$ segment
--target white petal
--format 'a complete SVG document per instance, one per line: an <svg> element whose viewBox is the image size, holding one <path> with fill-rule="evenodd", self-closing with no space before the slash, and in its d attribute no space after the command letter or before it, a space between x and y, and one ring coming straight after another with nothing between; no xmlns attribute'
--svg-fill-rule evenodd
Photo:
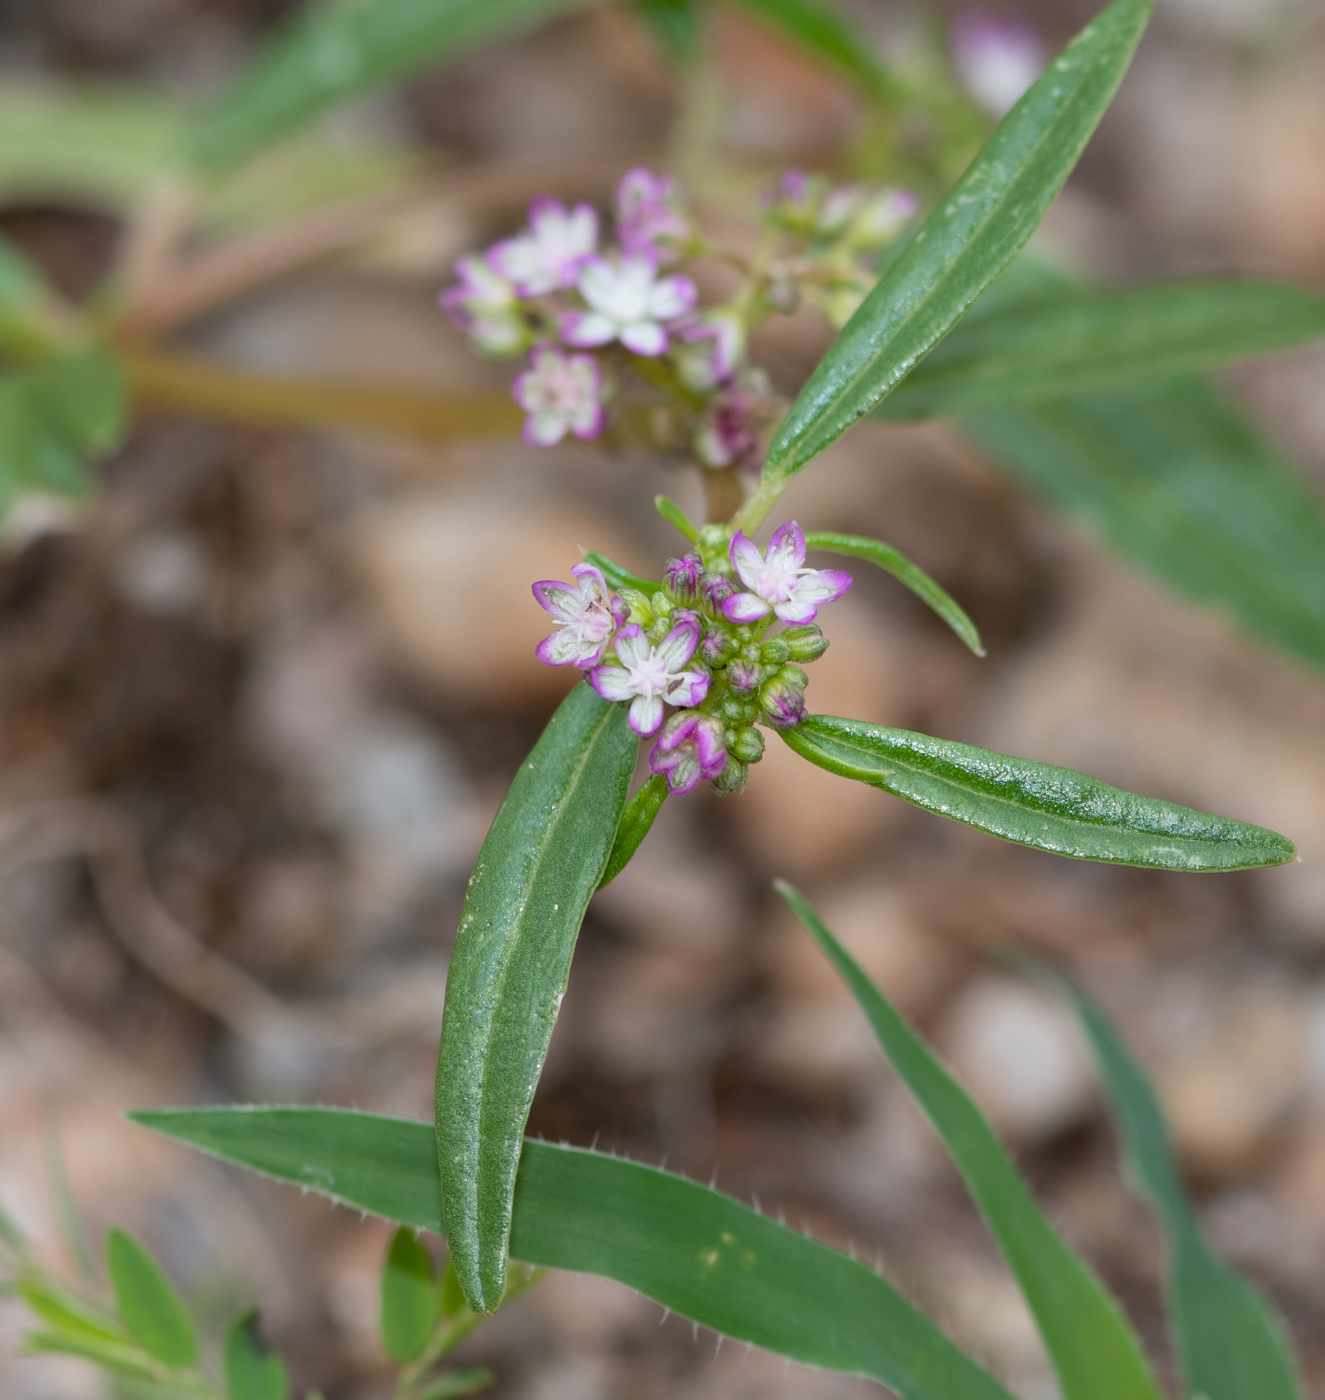
<svg viewBox="0 0 1325 1400"><path fill-rule="evenodd" d="M595 671L593 680L594 688L602 698L612 701L625 701L635 696L635 690L629 672L620 666L602 666Z"/></svg>
<svg viewBox="0 0 1325 1400"><path fill-rule="evenodd" d="M667 348L668 340L666 333L662 328L653 322L644 321L621 328L619 338L626 347L641 356L650 357L660 355Z"/></svg>
<svg viewBox="0 0 1325 1400"><path fill-rule="evenodd" d="M630 727L638 734L645 736L653 734L661 726L664 710L663 703L660 698L639 696L631 703L629 717Z"/></svg>

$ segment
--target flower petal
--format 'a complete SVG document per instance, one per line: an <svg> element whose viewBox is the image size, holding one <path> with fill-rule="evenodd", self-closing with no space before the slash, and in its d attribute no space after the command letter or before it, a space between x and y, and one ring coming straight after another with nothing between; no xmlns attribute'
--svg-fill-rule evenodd
<svg viewBox="0 0 1325 1400"><path fill-rule="evenodd" d="M832 601L842 596L852 584L852 575L844 570L825 569L821 570L807 570L797 579L792 591L793 598L822 603Z"/></svg>
<svg viewBox="0 0 1325 1400"><path fill-rule="evenodd" d="M563 316L560 326L561 338L568 344L581 347L592 347L609 343L616 336L616 326L608 317L598 312L567 311Z"/></svg>
<svg viewBox="0 0 1325 1400"><path fill-rule="evenodd" d="M798 570L804 565L806 550L804 534L797 521L788 521L774 533L765 557L767 565L778 570L793 571Z"/></svg>
<svg viewBox="0 0 1325 1400"><path fill-rule="evenodd" d="M688 707L700 704L707 695L711 680L706 672L698 671L688 671L676 676L667 688L666 697L669 703L683 707Z"/></svg>
<svg viewBox="0 0 1325 1400"><path fill-rule="evenodd" d="M631 704L629 712L629 724L632 730L641 736L646 737L655 733L662 723L664 709L662 700L657 697L636 696Z"/></svg>
<svg viewBox="0 0 1325 1400"><path fill-rule="evenodd" d="M603 699L615 702L630 700L635 696L635 689L629 672L624 667L609 665L600 665L591 672L589 679L594 689Z"/></svg>
<svg viewBox="0 0 1325 1400"><path fill-rule="evenodd" d="M544 408L532 413L526 420L522 430L522 436L527 445L545 447L555 445L564 437L567 430L567 424L563 417L554 410Z"/></svg>
<svg viewBox="0 0 1325 1400"><path fill-rule="evenodd" d="M644 321L621 328L619 335L622 344L641 357L655 357L662 354L667 348L668 340L666 332L654 322Z"/></svg>
<svg viewBox="0 0 1325 1400"><path fill-rule="evenodd" d="M729 545L729 557L739 576L747 588L756 588L759 572L763 568L764 559L756 544L739 528Z"/></svg>
<svg viewBox="0 0 1325 1400"><path fill-rule="evenodd" d="M616 637L615 648L619 659L624 666L632 668L637 666L648 657L651 649L647 640L644 636L641 627L636 623L623 627Z"/></svg>
<svg viewBox="0 0 1325 1400"><path fill-rule="evenodd" d="M754 622L766 616L770 610L770 605L756 594L748 592L734 594L722 604L723 614L728 620L739 623Z"/></svg>
<svg viewBox="0 0 1325 1400"><path fill-rule="evenodd" d="M673 627L658 645L656 651L659 658L664 662L669 673L676 672L688 662L697 648L699 639L699 627L697 622L687 621Z"/></svg>
<svg viewBox="0 0 1325 1400"><path fill-rule="evenodd" d="M697 289L690 277L672 276L663 279L654 286L649 297L649 311L652 316L665 321L684 315L693 308L697 300Z"/></svg>
<svg viewBox="0 0 1325 1400"><path fill-rule="evenodd" d="M554 580L545 580L532 583L531 591L538 602L546 611L563 623L571 623L579 616L580 602L577 590L562 582Z"/></svg>

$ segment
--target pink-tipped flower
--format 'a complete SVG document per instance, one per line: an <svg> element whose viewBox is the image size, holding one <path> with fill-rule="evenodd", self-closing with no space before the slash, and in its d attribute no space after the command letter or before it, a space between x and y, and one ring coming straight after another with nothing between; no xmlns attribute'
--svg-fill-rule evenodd
<svg viewBox="0 0 1325 1400"><path fill-rule="evenodd" d="M719 776L726 766L727 757L722 724L715 716L697 714L692 710L674 714L663 728L649 755L649 766L652 773L665 775L670 793L678 795L689 792L702 780L711 780Z"/></svg>
<svg viewBox="0 0 1325 1400"><path fill-rule="evenodd" d="M495 356L517 354L525 349L531 338L512 283L497 273L480 257L464 257L456 263L457 284L444 291L439 299L441 306L458 326L468 333L482 351Z"/></svg>
<svg viewBox="0 0 1325 1400"><path fill-rule="evenodd" d="M690 225L682 209L681 194L676 181L670 176L656 176L646 169L634 168L625 175L618 186L616 201L618 234L626 253L645 253L663 261L673 260L690 236Z"/></svg>
<svg viewBox="0 0 1325 1400"><path fill-rule="evenodd" d="M769 725L775 729L784 730L797 727L805 715L805 676L798 668L786 667L761 687L759 695L759 703Z"/></svg>
<svg viewBox="0 0 1325 1400"><path fill-rule="evenodd" d="M517 377L513 385L513 397L528 414L523 430L524 441L535 446L551 446L560 441L568 431L583 439L595 438L603 427L603 414L601 400L602 378L598 364L592 356L584 354L567 355L555 346L543 345L536 348L532 357L532 368Z"/></svg>
<svg viewBox="0 0 1325 1400"><path fill-rule="evenodd" d="M578 286L589 310L567 312L562 325L562 337L568 344L584 347L601 346L617 340L639 356L654 357L666 351L669 342L665 326L691 311L697 298L696 286L689 278L677 276L658 279L656 261L647 254L631 254L614 262L597 257L586 263L578 277Z"/></svg>
<svg viewBox="0 0 1325 1400"><path fill-rule="evenodd" d="M740 468L757 467L761 428L776 412L776 401L766 375L761 370L748 369L711 397L695 431L693 447L697 457L707 466L717 469L733 466Z"/></svg>
<svg viewBox="0 0 1325 1400"><path fill-rule="evenodd" d="M667 559L663 579L664 589L675 602L688 608L700 601L705 570L699 551L690 551L683 557Z"/></svg>
<svg viewBox="0 0 1325 1400"><path fill-rule="evenodd" d="M998 18L976 12L965 12L953 21L950 32L953 58L961 79L974 98L994 116L1000 118L1013 106L1044 68L1046 59L1041 37L1029 21L1019 17Z"/></svg>
<svg viewBox="0 0 1325 1400"><path fill-rule="evenodd" d="M536 654L545 663L556 666L572 665L585 669L598 665L614 631L625 622L627 611L625 602L611 592L601 571L590 564L577 564L570 570L579 582L572 584L549 580L533 583L532 591L539 604L563 626L537 645Z"/></svg>
<svg viewBox="0 0 1325 1400"><path fill-rule="evenodd" d="M850 574L839 570L818 570L804 567L806 548L804 534L795 520L782 525L772 538L766 555L739 529L730 544L730 559L748 591L737 593L721 605L726 618L737 623L755 622L772 612L785 623L798 624L814 622L819 606L843 595L853 582Z"/></svg>
<svg viewBox="0 0 1325 1400"><path fill-rule="evenodd" d="M878 249L894 240L909 220L919 211L919 200L912 191L899 188L889 188L878 192L865 199L855 211L847 233L847 241L854 250L862 252Z"/></svg>
<svg viewBox="0 0 1325 1400"><path fill-rule="evenodd" d="M488 263L495 272L511 281L523 296L537 296L574 285L581 268L595 252L598 235L598 216L590 205L582 203L570 211L558 201L544 197L531 202L529 228L516 237L495 244L487 254Z"/></svg>
<svg viewBox="0 0 1325 1400"><path fill-rule="evenodd" d="M713 309L688 317L674 328L679 341L673 345L673 355L679 376L686 387L699 391L710 390L730 378L745 358L747 331L743 317L734 309L727 307Z"/></svg>
<svg viewBox="0 0 1325 1400"><path fill-rule="evenodd" d="M590 673L590 681L599 695L610 701L630 701L629 724L642 737L655 733L662 723L664 702L685 708L699 704L708 692L710 681L707 672L684 669L696 651L700 629L698 623L690 620L671 629L658 645L652 647L637 624L629 624L618 633L614 647L618 664L599 665Z"/></svg>

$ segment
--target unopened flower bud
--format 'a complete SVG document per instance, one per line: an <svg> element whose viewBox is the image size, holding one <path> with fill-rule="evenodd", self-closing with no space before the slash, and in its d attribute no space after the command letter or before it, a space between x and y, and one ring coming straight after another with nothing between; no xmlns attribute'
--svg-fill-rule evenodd
<svg viewBox="0 0 1325 1400"><path fill-rule="evenodd" d="M701 556L698 551L692 551L681 557L668 559L664 575L664 587L674 602L689 606L700 601L704 572Z"/></svg>
<svg viewBox="0 0 1325 1400"><path fill-rule="evenodd" d="M734 695L730 695L723 699L719 708L722 718L735 728L746 722L748 707L741 699Z"/></svg>
<svg viewBox="0 0 1325 1400"><path fill-rule="evenodd" d="M737 759L746 763L753 763L761 760L764 750L764 739L759 730L753 727L745 727L739 731L730 747L731 754Z"/></svg>
<svg viewBox="0 0 1325 1400"><path fill-rule="evenodd" d="M714 792L720 795L730 795L740 792L746 785L748 777L748 764L737 759L729 754L723 772L710 783Z"/></svg>
<svg viewBox="0 0 1325 1400"><path fill-rule="evenodd" d="M798 668L787 666L761 688L759 695L759 703L767 718L769 724L776 729L791 729L799 724L805 713L804 683L788 677L787 672L795 672Z"/></svg>
<svg viewBox="0 0 1325 1400"><path fill-rule="evenodd" d="M792 650L783 636L777 636L764 642L760 648L760 658L765 664L779 666L791 659Z"/></svg>
<svg viewBox="0 0 1325 1400"><path fill-rule="evenodd" d="M711 573L704 577L702 588L704 602L717 618L722 616L722 605L735 594L736 590L731 580L724 575Z"/></svg>
<svg viewBox="0 0 1325 1400"><path fill-rule="evenodd" d="M829 644L818 625L805 625L786 629L778 639L787 645L789 658L798 662L810 662L819 658L827 649Z"/></svg>
<svg viewBox="0 0 1325 1400"><path fill-rule="evenodd" d="M728 682L733 692L738 695L751 695L759 688L763 675L760 667L745 660L738 660L730 663L727 669Z"/></svg>
<svg viewBox="0 0 1325 1400"><path fill-rule="evenodd" d="M780 668L777 679L791 686L804 690L808 684L808 675L803 669L793 664L785 664Z"/></svg>
<svg viewBox="0 0 1325 1400"><path fill-rule="evenodd" d="M720 666L731 654L735 647L735 643L732 637L724 631L712 629L704 637L699 649L699 654L702 661L711 667Z"/></svg>
<svg viewBox="0 0 1325 1400"><path fill-rule="evenodd" d="M627 587L620 590L618 595L626 605L628 612L628 620L644 629L651 627L655 620L655 615L649 599L639 590Z"/></svg>

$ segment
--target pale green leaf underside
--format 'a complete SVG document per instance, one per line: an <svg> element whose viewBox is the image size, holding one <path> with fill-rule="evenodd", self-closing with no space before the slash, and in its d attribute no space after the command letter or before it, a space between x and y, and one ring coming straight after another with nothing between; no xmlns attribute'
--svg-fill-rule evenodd
<svg viewBox="0 0 1325 1400"><path fill-rule="evenodd" d="M1180 1180L1163 1115L1151 1085L1110 1023L1093 1004L1066 984L1057 984L1076 1010L1095 1053L1133 1180L1150 1199L1168 1232L1170 1260L1167 1293L1171 1324L1190 1400L1300 1400L1302 1393L1284 1328L1259 1290L1213 1253L1205 1239Z"/></svg>
<svg viewBox="0 0 1325 1400"><path fill-rule="evenodd" d="M945 1143L1022 1289L1057 1373L1064 1400L1160 1400L1160 1394L1129 1324L1094 1272L1068 1248L1039 1207L978 1108L793 888L779 881L780 893L837 969L865 1013L888 1059Z"/></svg>
<svg viewBox="0 0 1325 1400"><path fill-rule="evenodd" d="M1217 391L1198 381L1181 381L1150 389L1077 397L985 412L963 419L961 427L1014 477L1057 509L1097 532L1109 545L1181 593L1229 614L1256 636L1316 666L1325 666L1325 510L1320 499Z"/></svg>
<svg viewBox="0 0 1325 1400"><path fill-rule="evenodd" d="M881 401L958 320L1026 243L1074 166L1120 82L1150 15L1150 0L1116 0L1080 32L998 126L972 164L857 311L815 371L777 431L766 458L764 476L779 480L796 472Z"/></svg>
<svg viewBox="0 0 1325 1400"><path fill-rule="evenodd" d="M1325 337L1325 300L1307 291L1279 283L1195 280L1112 289L1068 288L1045 300L966 320L938 345L878 408L879 415L892 419L911 419L982 412L1024 402L1138 385L1145 387Z"/></svg>
<svg viewBox="0 0 1325 1400"><path fill-rule="evenodd" d="M978 630L965 611L936 581L899 551L883 542L864 537L828 532L810 532L805 536L807 549L818 549L864 560L882 569L900 581L934 610L975 654L981 656L985 654Z"/></svg>
<svg viewBox="0 0 1325 1400"><path fill-rule="evenodd" d="M1074 858L1183 871L1221 871L1280 864L1296 855L1291 843L1277 834L1252 825L1127 792L1076 771L996 753L960 743L843 718L814 715L781 736L799 755L830 771L871 784L926 809L1009 841Z"/></svg>
<svg viewBox="0 0 1325 1400"><path fill-rule="evenodd" d="M707 1328L813 1366L874 1378L905 1400L1012 1400L1007 1391L958 1349L886 1281L868 1268L699 1184L648 1167L586 1151L527 1141L520 1166L510 1250L525 1262L611 1277ZM429 1124L331 1109L222 1108L141 1112L134 1120L216 1155L405 1224L445 1233Z"/></svg>
<svg viewBox="0 0 1325 1400"><path fill-rule="evenodd" d="M192 140L199 159L215 167L232 164L337 102L369 92L548 19L586 0L377 0L334 0L307 8L283 26L199 121Z"/></svg>
<svg viewBox="0 0 1325 1400"><path fill-rule="evenodd" d="M482 847L468 889L448 975L436 1087L437 1148L454 1265L470 1305L479 1312L495 1307L502 1295L515 1180L525 1124L567 982L572 953L587 904L603 875L625 803L638 748L625 708L602 700L583 682L564 701L517 774Z"/></svg>
<svg viewBox="0 0 1325 1400"><path fill-rule="evenodd" d="M107 1237L106 1256L107 1268L120 1316L128 1330L149 1354L170 1367L192 1367L197 1360L198 1344L193 1322L173 1285L153 1258L141 1244L122 1230L112 1229Z"/></svg>

